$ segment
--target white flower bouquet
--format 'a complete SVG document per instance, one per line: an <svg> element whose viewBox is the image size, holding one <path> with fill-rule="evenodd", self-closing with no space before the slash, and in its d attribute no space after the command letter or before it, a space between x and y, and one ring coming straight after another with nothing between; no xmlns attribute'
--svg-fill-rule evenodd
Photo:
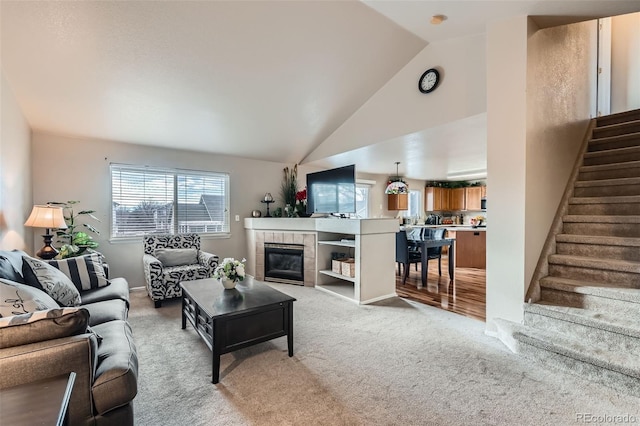
<svg viewBox="0 0 640 426"><path fill-rule="evenodd" d="M243 258L241 262L233 258L224 258L214 271L213 277L219 280L226 278L232 281L243 281L245 277L245 264L243 263L247 260Z"/></svg>

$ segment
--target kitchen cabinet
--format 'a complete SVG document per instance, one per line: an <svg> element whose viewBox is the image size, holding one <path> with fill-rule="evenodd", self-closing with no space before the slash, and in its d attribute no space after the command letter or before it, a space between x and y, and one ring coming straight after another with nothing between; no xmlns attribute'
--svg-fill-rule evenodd
<svg viewBox="0 0 640 426"><path fill-rule="evenodd" d="M455 256L456 260L455 266L462 268L471 268L486 269L486 232L484 231L465 230L456 232Z"/></svg>
<svg viewBox="0 0 640 426"><path fill-rule="evenodd" d="M425 187L425 211L441 211L449 209L449 192L449 188L433 187Z"/></svg>
<svg viewBox="0 0 640 426"><path fill-rule="evenodd" d="M387 210L408 210L408 194L404 193L405 194L388 194L388 205Z"/></svg>
<svg viewBox="0 0 640 426"><path fill-rule="evenodd" d="M481 211L481 199L486 197L486 186L477 186L475 187L454 188L432 187L425 187L425 211L462 211L466 210Z"/></svg>
<svg viewBox="0 0 640 426"><path fill-rule="evenodd" d="M450 188L449 210L455 211L464 210L465 208L465 188L455 188L451 189Z"/></svg>
<svg viewBox="0 0 640 426"><path fill-rule="evenodd" d="M469 187L465 188L465 210L474 210L478 211L481 210L481 201L483 189L484 187L476 186L478 187Z"/></svg>

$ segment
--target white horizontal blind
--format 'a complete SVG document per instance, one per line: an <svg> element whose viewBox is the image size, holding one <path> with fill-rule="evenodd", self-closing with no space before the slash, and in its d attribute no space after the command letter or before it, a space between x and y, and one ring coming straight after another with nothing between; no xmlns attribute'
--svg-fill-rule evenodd
<svg viewBox="0 0 640 426"><path fill-rule="evenodd" d="M111 237L116 239L143 235L147 233L225 233L229 232L228 199L228 191L229 179L227 174L219 173L195 172L170 169L153 169L145 167L111 164L112 204Z"/></svg>

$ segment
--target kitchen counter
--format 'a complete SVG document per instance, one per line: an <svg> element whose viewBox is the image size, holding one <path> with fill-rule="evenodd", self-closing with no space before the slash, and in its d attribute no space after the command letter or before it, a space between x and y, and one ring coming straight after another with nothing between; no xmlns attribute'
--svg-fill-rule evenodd
<svg viewBox="0 0 640 426"><path fill-rule="evenodd" d="M403 225L400 229L423 228L446 228L447 230L459 232L457 231L486 231L486 226L478 227L475 228L470 225L457 225L453 224L451 225Z"/></svg>

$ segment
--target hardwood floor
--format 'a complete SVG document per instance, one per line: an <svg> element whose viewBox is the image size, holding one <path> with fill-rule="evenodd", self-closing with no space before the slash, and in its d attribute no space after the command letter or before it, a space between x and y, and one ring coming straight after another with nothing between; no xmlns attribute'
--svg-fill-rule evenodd
<svg viewBox="0 0 640 426"><path fill-rule="evenodd" d="M486 270L471 268L455 268L455 282L451 283L448 274L448 256L442 256L442 269L443 275L439 277L437 261L429 260L429 268L427 276L427 283L426 287L421 287L421 269L419 264L416 272L415 265L411 265L409 277L403 286L401 276L398 276L396 266L396 291L398 296L443 309L485 322L486 314Z"/></svg>

